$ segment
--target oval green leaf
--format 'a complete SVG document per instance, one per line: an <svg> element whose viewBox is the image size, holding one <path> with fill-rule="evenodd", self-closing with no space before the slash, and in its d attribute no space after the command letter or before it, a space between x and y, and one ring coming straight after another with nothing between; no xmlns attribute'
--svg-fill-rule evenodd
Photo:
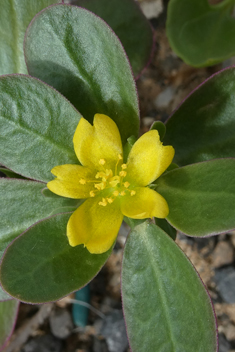
<svg viewBox="0 0 235 352"><path fill-rule="evenodd" d="M202 237L232 231L235 227L234 205L235 203L235 159L219 159L187 166L170 171L158 179L156 189L166 200L170 210L167 219L174 228L190 236L195 236Z"/></svg>
<svg viewBox="0 0 235 352"><path fill-rule="evenodd" d="M37 222L53 214L62 213L64 208L70 206L77 207L80 201L61 197L54 195L54 197L45 197L42 192L45 187L44 183L25 180L0 178L0 192L1 196L0 209L1 218L0 227L0 259L10 242L32 225ZM0 295L0 301L1 299L1 293Z"/></svg>
<svg viewBox="0 0 235 352"><path fill-rule="evenodd" d="M235 102L234 98L235 92L235 68L232 67L214 75L195 90L178 108L172 115L166 124L166 134L163 143L173 145L176 151L174 161L181 166L202 161L218 158L235 157L235 120L234 116L235 106Z"/></svg>
<svg viewBox="0 0 235 352"><path fill-rule="evenodd" d="M3 348L11 334L12 334L16 320L18 312L19 302L15 300L9 300L11 301L0 302L0 350L2 351Z"/></svg>
<svg viewBox="0 0 235 352"><path fill-rule="evenodd" d="M24 58L23 45L25 32L33 17L44 8L53 4L62 2L63 1L49 0L38 0L34 1L28 0L15 0L11 1L1 1L0 22L0 75L14 73L23 73L27 74L27 70Z"/></svg>
<svg viewBox="0 0 235 352"><path fill-rule="evenodd" d="M133 229L127 239L123 255L122 278L122 296L125 319L131 348L133 352L141 352L145 351L162 352L182 351L187 352L217 352L216 324L211 300L198 274L186 256L170 237L156 225L146 222Z"/></svg>
<svg viewBox="0 0 235 352"><path fill-rule="evenodd" d="M137 2L130 0L78 0L66 1L88 10L89 10L103 19L113 30L119 38L123 45L131 64L135 76L138 76L150 61L153 44L153 33L149 22L143 14Z"/></svg>
<svg viewBox="0 0 235 352"><path fill-rule="evenodd" d="M1 132L0 147L0 161L3 165L17 173L29 178L47 182L52 179L51 169L55 166L63 164L72 164L79 163L73 148L73 136L81 116L69 102L58 92L44 83L32 77L21 75L8 75L0 77L0 128Z"/></svg>
<svg viewBox="0 0 235 352"><path fill-rule="evenodd" d="M211 6L207 0L171 0L168 5L167 24L167 33L170 44L174 51L188 64L197 67L211 66L235 55L235 20L232 16L232 12L235 2L234 0L224 0L220 3L216 5Z"/></svg>
<svg viewBox="0 0 235 352"><path fill-rule="evenodd" d="M25 52L27 65L30 75L37 77L54 87L70 100L73 105L80 111L84 118L92 122L95 114L100 113L106 114L116 122L119 128L124 145L129 136L133 135L138 136L139 122L139 116L138 103L135 84L127 57L118 38L104 21L87 10L69 5L55 5L43 11L35 17L27 31L25 41Z"/></svg>
<svg viewBox="0 0 235 352"><path fill-rule="evenodd" d="M99 271L111 253L112 249L100 255L94 254L90 254L86 248L82 245L71 247L68 242L66 234L66 225L71 214L60 214L44 220L36 224L27 230L24 234L20 236L7 248L1 264L0 276L0 280L3 287L10 295L22 301L32 303L43 303L57 300L82 287L88 283Z"/></svg>

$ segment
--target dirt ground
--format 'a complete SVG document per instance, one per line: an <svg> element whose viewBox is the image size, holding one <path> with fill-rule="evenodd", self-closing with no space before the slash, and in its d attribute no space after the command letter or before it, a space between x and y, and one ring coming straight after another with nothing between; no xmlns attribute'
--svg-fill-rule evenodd
<svg viewBox="0 0 235 352"><path fill-rule="evenodd" d="M75 325L72 316L72 303L73 295L59 302L40 306L21 304L15 332L3 352L125 352L129 350L121 308L120 275L123 248L128 231L127 227L122 225L115 250L104 267L90 285L90 305L99 312L90 309L86 327L79 327ZM187 65L172 52L166 36L165 27L167 1L155 0L151 1L141 0L141 5L147 14L154 29L156 44L152 62L137 82L137 86L140 98L141 128L142 133L146 132L154 120L160 120L164 122L181 101L196 87L207 78L222 68L234 63L233 58L222 64L208 68L196 69ZM212 298L217 316L220 346L219 352L235 352L235 344L235 234L227 234L204 239L194 239L178 234L177 242L195 266L207 287Z"/></svg>

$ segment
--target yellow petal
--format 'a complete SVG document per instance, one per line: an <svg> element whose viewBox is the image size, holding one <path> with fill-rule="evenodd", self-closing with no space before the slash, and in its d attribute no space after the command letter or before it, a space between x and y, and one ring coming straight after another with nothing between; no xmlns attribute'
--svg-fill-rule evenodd
<svg viewBox="0 0 235 352"><path fill-rule="evenodd" d="M77 199L81 199L88 198L91 190L94 190L94 183L88 181L95 180L94 172L87 168L79 165L64 164L66 165L55 166L51 171L57 178L51 181L47 185L48 189L54 193L61 196L71 198Z"/></svg>
<svg viewBox="0 0 235 352"><path fill-rule="evenodd" d="M118 155L122 154L122 146L120 134L116 124L112 119L105 115L101 114L96 114L94 117L94 124L92 127L83 117L80 121L78 125L73 139L75 152L80 162L85 166L100 169L101 164L100 161L105 161L105 166L111 167L115 164L118 159Z"/></svg>
<svg viewBox="0 0 235 352"><path fill-rule="evenodd" d="M71 246L75 246L81 244L85 245L90 253L99 254L106 252L113 244L116 238L124 216L121 213L119 203L116 201L111 204L104 206L98 204L102 199L98 197L87 199L74 213L73 213L69 220L67 227L67 235Z"/></svg>
<svg viewBox="0 0 235 352"><path fill-rule="evenodd" d="M127 170L128 178L134 181L137 185L141 186L145 186L149 184L159 177L168 167L171 163L173 159L174 155L174 148L171 146L163 146L160 140L159 135L157 130L151 130L140 137L134 145L131 150L128 159L127 166Z"/></svg>
<svg viewBox="0 0 235 352"><path fill-rule="evenodd" d="M136 194L132 196L130 194L126 196L121 199L121 210L124 215L130 218L137 219L151 218L154 217L160 218L164 218L168 215L169 211L168 205L165 199L158 193L153 190L146 187L135 187Z"/></svg>

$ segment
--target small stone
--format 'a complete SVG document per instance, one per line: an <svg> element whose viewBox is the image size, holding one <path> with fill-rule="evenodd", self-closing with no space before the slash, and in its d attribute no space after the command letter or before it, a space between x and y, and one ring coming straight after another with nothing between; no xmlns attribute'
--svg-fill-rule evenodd
<svg viewBox="0 0 235 352"><path fill-rule="evenodd" d="M144 1L140 3L140 6L145 16L149 19L153 18L157 18L163 11L163 5L162 0L153 0L151 1Z"/></svg>
<svg viewBox="0 0 235 352"><path fill-rule="evenodd" d="M53 335L61 339L64 339L68 337L71 333L73 329L73 324L71 316L67 310L58 307L58 308L53 311L49 319L50 327L51 327L51 331Z"/></svg>
<svg viewBox="0 0 235 352"><path fill-rule="evenodd" d="M228 341L230 341L235 340L235 327L234 325L230 323L231 324L229 324L224 328L224 332Z"/></svg>
<svg viewBox="0 0 235 352"><path fill-rule="evenodd" d="M231 347L230 343L226 340L226 338L223 334L219 334L219 352L228 352Z"/></svg>
<svg viewBox="0 0 235 352"><path fill-rule="evenodd" d="M103 321L103 325L100 330L100 333L106 340L109 352L125 352L128 347L128 337L127 339L125 324L123 316L122 310L118 310L116 309L106 316L105 320Z"/></svg>
<svg viewBox="0 0 235 352"><path fill-rule="evenodd" d="M158 108L167 108L170 103L172 100L174 96L175 90L173 87L168 87L158 95L155 101L155 106Z"/></svg>
<svg viewBox="0 0 235 352"><path fill-rule="evenodd" d="M227 265L232 263L234 259L234 251L230 243L226 241L219 241L212 255L212 259L213 261L212 265L216 268L220 267L224 265Z"/></svg>
<svg viewBox="0 0 235 352"><path fill-rule="evenodd" d="M214 279L217 285L217 289L219 293L223 300L227 303L235 303L235 269L231 266L229 266L229 267L217 270L215 274Z"/></svg>
<svg viewBox="0 0 235 352"><path fill-rule="evenodd" d="M155 121L154 117L143 117L142 120L142 122L145 127L150 127L153 123Z"/></svg>
<svg viewBox="0 0 235 352"><path fill-rule="evenodd" d="M22 348L20 352L61 352L62 350L62 344L61 340L58 339L51 335L42 335L44 336L39 336L34 338L26 343L24 347Z"/></svg>

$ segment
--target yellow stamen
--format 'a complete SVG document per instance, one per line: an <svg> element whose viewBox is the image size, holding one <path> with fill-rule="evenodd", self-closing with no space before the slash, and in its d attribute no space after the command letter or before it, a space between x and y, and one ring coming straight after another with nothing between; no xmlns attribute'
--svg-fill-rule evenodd
<svg viewBox="0 0 235 352"><path fill-rule="evenodd" d="M123 158L120 153L118 156L119 161L120 160L124 159Z"/></svg>
<svg viewBox="0 0 235 352"><path fill-rule="evenodd" d="M123 196L126 194L125 191L121 191L120 195Z"/></svg>
<svg viewBox="0 0 235 352"><path fill-rule="evenodd" d="M107 204L107 200L104 198L102 198L102 202L101 200L98 204L104 206L108 205Z"/></svg>
<svg viewBox="0 0 235 352"><path fill-rule="evenodd" d="M99 190L104 190L106 185L106 183L104 182L100 182L102 183L94 184L94 187Z"/></svg>
<svg viewBox="0 0 235 352"><path fill-rule="evenodd" d="M125 171L120 171L119 174L121 177L125 177L127 174L127 172Z"/></svg>
<svg viewBox="0 0 235 352"><path fill-rule="evenodd" d="M113 194L116 198L119 194L119 193L116 189L113 193Z"/></svg>
<svg viewBox="0 0 235 352"><path fill-rule="evenodd" d="M121 167L122 169L126 169L127 168L127 164L122 164Z"/></svg>
<svg viewBox="0 0 235 352"><path fill-rule="evenodd" d="M100 159L99 162L100 165L104 165L106 163L105 159Z"/></svg>
<svg viewBox="0 0 235 352"><path fill-rule="evenodd" d="M111 198L107 198L108 203L110 204L115 200Z"/></svg>
<svg viewBox="0 0 235 352"><path fill-rule="evenodd" d="M136 193L136 191L132 190L130 194L132 195L130 196L134 196Z"/></svg>
<svg viewBox="0 0 235 352"><path fill-rule="evenodd" d="M84 179L80 179L79 182L80 184L85 185L86 184L86 180Z"/></svg>
<svg viewBox="0 0 235 352"><path fill-rule="evenodd" d="M113 173L111 169L106 169L105 172L106 176L111 176L112 178L113 174Z"/></svg>
<svg viewBox="0 0 235 352"><path fill-rule="evenodd" d="M116 187L119 182L120 184L120 177L118 176L114 176L109 182L109 183L112 187Z"/></svg>
<svg viewBox="0 0 235 352"><path fill-rule="evenodd" d="M124 181L124 187L127 188L130 186L130 183L126 181L125 183Z"/></svg>
<svg viewBox="0 0 235 352"><path fill-rule="evenodd" d="M104 172L98 172L95 176L96 179L101 178L105 175Z"/></svg>
<svg viewBox="0 0 235 352"><path fill-rule="evenodd" d="M95 197L95 192L94 191L90 191L89 195L90 193L90 197Z"/></svg>

